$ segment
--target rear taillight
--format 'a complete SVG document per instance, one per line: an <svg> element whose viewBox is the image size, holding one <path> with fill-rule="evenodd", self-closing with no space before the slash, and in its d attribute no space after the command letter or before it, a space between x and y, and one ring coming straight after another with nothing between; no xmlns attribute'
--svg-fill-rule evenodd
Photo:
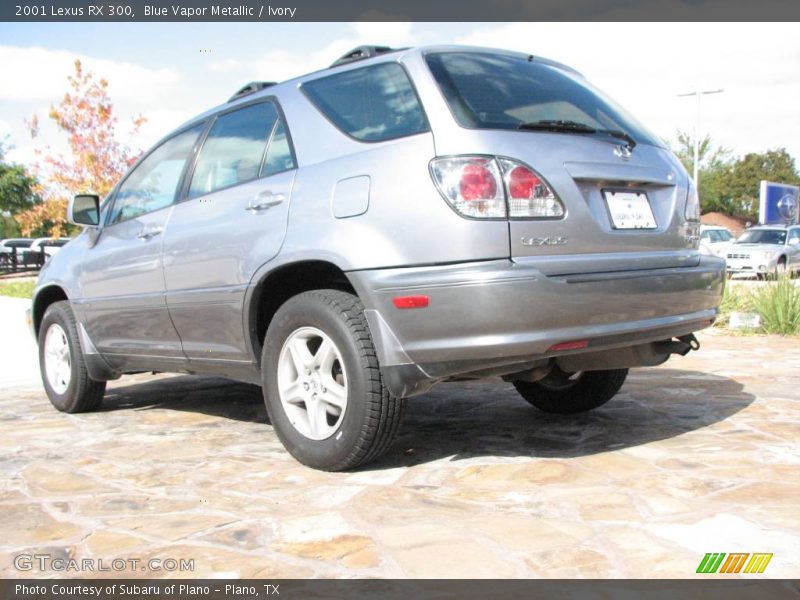
<svg viewBox="0 0 800 600"><path fill-rule="evenodd" d="M690 221L700 221L700 201L698 191L694 184L694 182L690 180L685 211L685 218Z"/></svg>
<svg viewBox="0 0 800 600"><path fill-rule="evenodd" d="M509 216L513 218L559 218L564 216L564 208L561 202L556 197L554 193L541 177L528 167L510 159L500 158L499 161L503 171L507 191L509 210Z"/></svg>
<svg viewBox="0 0 800 600"><path fill-rule="evenodd" d="M464 156L436 159L431 162L431 172L437 186L448 202L456 211L465 216L476 218L506 218L505 198L503 192L503 184L497 163L493 158Z"/></svg>
<svg viewBox="0 0 800 600"><path fill-rule="evenodd" d="M551 189L537 173L525 165L511 159L479 156L456 156L431 160L431 173L438 188L450 205L461 215L474 218L560 218L564 216L564 207Z"/></svg>

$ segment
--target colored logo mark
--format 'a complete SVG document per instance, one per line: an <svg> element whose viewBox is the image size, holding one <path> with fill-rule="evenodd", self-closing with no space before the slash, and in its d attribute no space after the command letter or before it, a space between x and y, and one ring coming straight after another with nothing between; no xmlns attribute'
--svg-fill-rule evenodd
<svg viewBox="0 0 800 600"><path fill-rule="evenodd" d="M763 573L773 556L773 553L706 553L704 557L697 568L696 572L704 574L734 574L741 573L758 574Z"/></svg>

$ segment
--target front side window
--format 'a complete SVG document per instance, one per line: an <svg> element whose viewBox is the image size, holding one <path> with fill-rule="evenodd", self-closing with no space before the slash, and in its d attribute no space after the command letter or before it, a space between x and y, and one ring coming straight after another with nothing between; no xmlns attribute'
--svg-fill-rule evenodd
<svg viewBox="0 0 800 600"><path fill-rule="evenodd" d="M637 143L659 146L663 145L620 107L580 77L558 67L521 56L476 52L443 52L427 54L426 61L458 123L466 128L519 130L528 125L545 122L562 121L585 126L592 129L622 131L632 136Z"/></svg>
<svg viewBox="0 0 800 600"><path fill-rule="evenodd" d="M360 141L371 142L383 141L412 135L428 131L428 125L416 94L404 69L397 63L384 63L377 65L356 69L310 81L303 84L302 89L314 105L339 129L348 135Z"/></svg>
<svg viewBox="0 0 800 600"><path fill-rule="evenodd" d="M206 125L199 125L173 137L165 142L145 158L130 174L121 185L116 195L109 220L109 224L119 223L171 205L174 201L187 161L191 154L197 139Z"/></svg>
<svg viewBox="0 0 800 600"><path fill-rule="evenodd" d="M189 190L190 198L210 193L220 189L244 183L260 176L267 145L278 120L278 111L272 102L261 102L219 116L214 123L200 152ZM283 167L287 161L283 160L279 166Z"/></svg>

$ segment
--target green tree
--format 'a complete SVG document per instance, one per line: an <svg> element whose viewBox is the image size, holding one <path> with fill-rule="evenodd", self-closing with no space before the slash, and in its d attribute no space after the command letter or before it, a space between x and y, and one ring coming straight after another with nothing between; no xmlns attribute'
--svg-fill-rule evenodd
<svg viewBox="0 0 800 600"><path fill-rule="evenodd" d="M23 166L6 162L5 157L7 145L6 140L0 140L0 214L6 217L31 208L41 200L35 192L36 180L26 170Z"/></svg>
<svg viewBox="0 0 800 600"><path fill-rule="evenodd" d="M722 193L730 201L732 214L753 219L757 217L760 186L760 181L765 180L796 185L800 182L800 175L797 170L794 158L783 148L778 148L761 153L749 153L735 161L729 166L721 183Z"/></svg>
<svg viewBox="0 0 800 600"><path fill-rule="evenodd" d="M710 136L706 136L699 141L699 191L702 213L717 211L728 213L731 208L726 199L722 188L725 174L732 161L730 150L722 146L716 146ZM676 145L672 146L673 151L689 173L693 174L694 162L694 138L689 134L678 130Z"/></svg>

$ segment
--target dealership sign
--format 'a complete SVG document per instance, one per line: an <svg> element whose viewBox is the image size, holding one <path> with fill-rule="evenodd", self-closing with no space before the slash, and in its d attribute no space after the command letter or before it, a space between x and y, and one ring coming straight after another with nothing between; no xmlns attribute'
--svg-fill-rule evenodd
<svg viewBox="0 0 800 600"><path fill-rule="evenodd" d="M793 224L798 222L798 199L800 187L792 185L761 181L760 191L759 222L763 224Z"/></svg>

